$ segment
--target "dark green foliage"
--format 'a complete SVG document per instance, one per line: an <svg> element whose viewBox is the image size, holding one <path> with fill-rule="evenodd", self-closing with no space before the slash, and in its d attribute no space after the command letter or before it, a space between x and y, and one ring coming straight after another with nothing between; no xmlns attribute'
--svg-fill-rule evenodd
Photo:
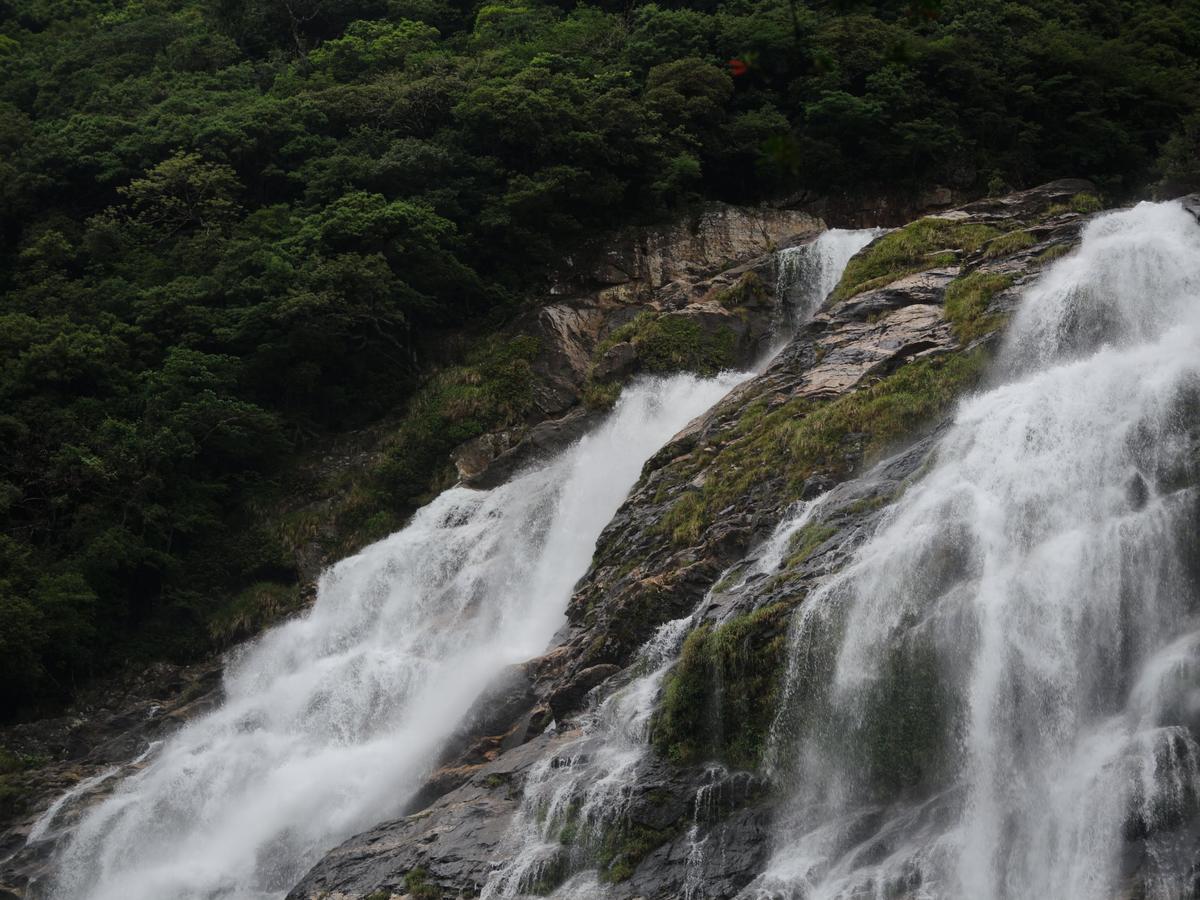
<svg viewBox="0 0 1200 900"><path fill-rule="evenodd" d="M0 815L7 819L12 819L25 812L28 806L31 792L27 775L50 762L46 757L19 755L0 748Z"/></svg>
<svg viewBox="0 0 1200 900"><path fill-rule="evenodd" d="M668 677L652 735L655 748L674 762L687 765L716 759L749 770L759 765L775 708L774 695L782 680L782 667L786 660L786 633L792 604L786 603L763 608L715 627L705 624L692 631L686 640L679 660Z"/></svg>
<svg viewBox="0 0 1200 900"><path fill-rule="evenodd" d="M406 894L414 900L440 900L442 893L437 887L429 883L427 874L424 869L415 868L406 873L404 881Z"/></svg>
<svg viewBox="0 0 1200 900"><path fill-rule="evenodd" d="M4 657L0 717L66 700L79 680L129 661L193 658L292 605L287 532L310 532L312 524L257 522L261 498L281 492L287 465L349 431L410 410L381 473L371 473L336 514L347 547L397 526L408 506L436 485L452 440L521 419L521 362L497 362L494 387L473 392L446 373L415 397L448 330L492 331L575 239L614 224L660 217L696 196L748 201L800 192L884 194L944 184L982 194L990 183L1020 187L1065 174L1090 177L1115 196L1159 177L1168 193L1194 183L1195 107L1199 28L1193 15L1155 2L946 2L913 16L911 3L791 5L783 0L716 0L700 4L460 4L437 0L299 0L282 4L162 0L133 4L15 0L0 6L0 645ZM730 351L725 339L669 318L647 330L640 350L643 369L720 368ZM937 234L882 259L853 284L904 270L924 254L967 244ZM609 383L588 389L593 406L612 400ZM731 57L749 68L733 78Z"/></svg>

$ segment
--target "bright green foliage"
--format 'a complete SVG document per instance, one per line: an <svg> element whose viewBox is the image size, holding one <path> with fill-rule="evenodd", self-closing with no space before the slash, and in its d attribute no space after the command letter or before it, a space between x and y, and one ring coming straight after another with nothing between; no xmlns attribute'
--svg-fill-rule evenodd
<svg viewBox="0 0 1200 900"><path fill-rule="evenodd" d="M944 299L946 316L953 326L955 335L961 344L965 344L997 328L1001 320L996 316L989 316L986 312L988 304L992 297L1012 284L1012 276L976 272L956 279L947 286Z"/></svg>
<svg viewBox="0 0 1200 900"><path fill-rule="evenodd" d="M1156 177L1183 186L1195 172L1195 122L1197 24L1186 15L1146 0L1101 8L1089 0L920 3L793 4L780 0L715 0L698 4L501 2L473 6L456 0L290 0L286 3L180 0L145 2L11 0L0 8L0 650L4 653L0 716L64 701L78 681L126 662L191 658L213 649L213 635L255 626L297 578L283 546L314 524L257 521L292 463L358 429L410 411L382 482L369 476L345 511L348 544L396 525L410 502L436 484L450 437L519 417L520 400L473 396L447 374L421 400L413 394L431 371L454 364L438 348L448 331L472 330L471 346L511 312L576 240L609 226L664 217L697 196L749 202L804 191L875 196L945 184L982 194L989 181L1025 186L1067 173L1091 178L1117 198ZM720 365L727 345L672 323L647 336L645 366ZM915 264L923 254L971 243L948 235L903 246L852 281L855 286ZM265 608L220 615L252 585ZM746 75L730 75L731 57L748 65Z"/></svg>
<svg viewBox="0 0 1200 900"><path fill-rule="evenodd" d="M686 640L679 660L668 677L651 737L657 750L676 763L689 764L715 759L734 766L751 769L759 765L775 707L773 697L781 683L782 667L786 660L786 632L792 605L787 603L765 607L715 627L705 624L692 631Z"/></svg>
<svg viewBox="0 0 1200 900"><path fill-rule="evenodd" d="M940 264L953 264L958 257L954 251L972 252L999 233L993 227L975 223L958 223L951 220L930 217L919 220L880 238L851 260L830 300L836 303L862 291L882 286L906 274Z"/></svg>

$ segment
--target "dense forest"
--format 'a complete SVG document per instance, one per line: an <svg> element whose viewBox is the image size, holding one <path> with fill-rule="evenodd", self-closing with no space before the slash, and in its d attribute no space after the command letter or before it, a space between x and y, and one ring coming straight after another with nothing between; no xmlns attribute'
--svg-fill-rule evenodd
<svg viewBox="0 0 1200 900"><path fill-rule="evenodd" d="M684 3L421 0L0 0L0 650L0 714L11 716L62 702L83 680L128 662L193 658L213 649L213 618L249 585L295 580L272 541L245 526L246 509L281 486L287 463L313 444L401 409L430 365L430 337L462 329L480 336L536 293L540 274L570 240L618 223L655 220L701 197L743 202L948 187L975 196L1062 176L1091 177L1112 199L1195 188L1200 131L1200 1L1098 0L851 2L704 0ZM480 426L467 422L419 436L395 454L374 487L376 505L401 514L428 483L428 461ZM482 344L471 352L503 383L519 379L523 349Z"/></svg>

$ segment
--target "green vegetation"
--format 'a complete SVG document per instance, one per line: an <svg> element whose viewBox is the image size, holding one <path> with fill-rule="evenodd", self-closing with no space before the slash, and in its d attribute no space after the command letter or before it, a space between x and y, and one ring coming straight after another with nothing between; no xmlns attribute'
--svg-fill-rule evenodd
<svg viewBox="0 0 1200 900"><path fill-rule="evenodd" d="M790 538L785 568L789 570L801 564L808 559L817 548L837 532L837 527L827 523L813 522L804 526Z"/></svg>
<svg viewBox="0 0 1200 900"><path fill-rule="evenodd" d="M988 304L992 297L1012 284L1012 276L975 272L956 279L948 285L944 296L945 312L960 343L965 344L994 330L1000 325L1000 318L986 314Z"/></svg>
<svg viewBox="0 0 1200 900"><path fill-rule="evenodd" d="M724 307L730 309L759 306L770 301L770 293L759 275L752 270L742 275L736 283L718 292L715 299Z"/></svg>
<svg viewBox="0 0 1200 900"><path fill-rule="evenodd" d="M999 233L996 229L983 225L929 217L919 220L886 235L874 242L869 248L852 259L831 297L831 302L838 302L862 291L884 286L902 276L935 265L952 265L958 258L956 251L973 252Z"/></svg>
<svg viewBox="0 0 1200 900"><path fill-rule="evenodd" d="M417 0L143 0L6 0L0 11L0 718L60 705L81 681L124 664L194 659L293 606L296 576L288 548L319 533L348 548L397 526L413 503L441 484L452 440L522 417L525 350L487 340L573 244L607 226L662 218L700 197L752 202L803 191L872 197L944 184L981 195L991 183L1025 186L1068 173L1094 179L1106 194L1122 197L1155 179L1166 193L1195 180L1198 23L1173 7L1153 2L958 0L798 4L777 0L708 0L692 3ZM385 459L339 487L330 520L272 520L295 468L358 429L401 420ZM853 287L913 266L928 254L978 242L926 222L846 283ZM643 367L669 367L698 358L719 368L726 344L665 321L644 338ZM602 407L614 389L593 385L588 401ZM448 349L447 334L470 333Z"/></svg>
<svg viewBox="0 0 1200 900"><path fill-rule="evenodd" d="M687 636L680 658L667 678L660 707L653 725L652 740L659 753L679 764L695 764L714 758L740 768L752 769L759 765L775 708L774 695L781 683L782 667L786 660L786 637L792 602L765 607L712 628L708 623L695 629Z"/></svg>
<svg viewBox="0 0 1200 900"><path fill-rule="evenodd" d="M707 329L690 316L644 312L629 322L615 329L598 344L593 354L593 367L614 346L628 341L636 350L636 370L653 374L663 374L684 371L710 376L733 366L736 336L732 328L722 325ZM599 381L590 375L583 389L583 401L591 409L607 409L616 402L624 379L618 378Z"/></svg>
<svg viewBox="0 0 1200 900"><path fill-rule="evenodd" d="M624 881L631 877L640 862L651 852L671 838L675 832L671 829L656 829L626 821L608 830L597 855L601 881L612 883Z"/></svg>
<svg viewBox="0 0 1200 900"><path fill-rule="evenodd" d="M27 773L46 765L50 760L37 756L18 755L0 748L0 815L7 820L15 817L25 811L29 801L29 787L27 781Z"/></svg>
<svg viewBox="0 0 1200 900"><path fill-rule="evenodd" d="M704 465L708 476L701 488L684 492L663 517L658 527L678 546L687 546L697 541L719 512L739 497L750 493L765 472L783 469L789 474L785 487L789 496L798 496L806 479L819 472L842 473L877 454L949 407L980 376L985 359L981 350L911 362L880 381L822 404L797 398L770 412L757 411L742 423L741 432ZM675 474L674 484L685 483L697 473L686 466Z"/></svg>
<svg viewBox="0 0 1200 900"><path fill-rule="evenodd" d="M414 900L440 900L442 893L437 887L429 883L427 874L423 868L414 868L406 873L404 881L406 894Z"/></svg>
<svg viewBox="0 0 1200 900"><path fill-rule="evenodd" d="M1000 236L989 242L984 253L985 258L995 258L1012 254L1035 245L1036 241L1032 234L1026 231L1018 230Z"/></svg>

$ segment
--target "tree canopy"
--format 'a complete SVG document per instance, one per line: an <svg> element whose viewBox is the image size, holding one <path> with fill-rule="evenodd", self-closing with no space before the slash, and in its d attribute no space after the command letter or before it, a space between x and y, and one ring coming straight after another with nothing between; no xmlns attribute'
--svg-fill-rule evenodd
<svg viewBox="0 0 1200 900"><path fill-rule="evenodd" d="M1200 186L1196 162L1200 5L1194 0L1025 0L586 2L541 0L0 0L0 715L64 700L80 680L127 660L192 657L211 648L205 624L223 598L254 583L295 578L277 549L238 529L247 503L314 439L366 424L406 401L426 368L430 343L449 329L484 331L532 293L542 272L572 239L621 222L654 220L701 197L751 202L799 193L869 195L945 184L975 195L1068 175L1092 178L1114 197L1128 196L1159 178L1173 190ZM393 501L410 502L411 483Z"/></svg>

